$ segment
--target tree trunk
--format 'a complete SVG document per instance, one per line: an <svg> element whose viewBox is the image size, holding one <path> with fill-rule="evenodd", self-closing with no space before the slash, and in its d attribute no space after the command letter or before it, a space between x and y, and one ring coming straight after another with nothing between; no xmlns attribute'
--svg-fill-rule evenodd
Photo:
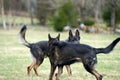
<svg viewBox="0 0 120 80"><path fill-rule="evenodd" d="M7 19L8 25L8 29L11 29L13 22L12 24L12 11L11 6L12 4L10 0L9 3L9 7L8 18L7 17L8 21ZM9 19L10 17L11 19Z"/></svg>
<svg viewBox="0 0 120 80"><path fill-rule="evenodd" d="M33 19L33 9L31 4L31 0L27 0L28 5L27 8L28 6L28 10L30 17L32 26L34 24Z"/></svg>
<svg viewBox="0 0 120 80"><path fill-rule="evenodd" d="M115 8L112 8L111 11L111 24L110 22L112 29L113 27L113 31L115 31Z"/></svg>
<svg viewBox="0 0 120 80"><path fill-rule="evenodd" d="M33 8L31 6L30 11L30 12L31 24L33 25L34 24L33 17Z"/></svg>
<svg viewBox="0 0 120 80"><path fill-rule="evenodd" d="M94 14L96 22L99 22L100 13L100 9L101 5L100 7L101 1L102 0L96 0L95 5L95 16Z"/></svg>
<svg viewBox="0 0 120 80"><path fill-rule="evenodd" d="M46 18L44 17L45 18L41 18L40 23L41 25L45 26L46 24Z"/></svg>
<svg viewBox="0 0 120 80"><path fill-rule="evenodd" d="M80 10L80 14L81 16L80 15L82 22L85 18L85 0L82 0Z"/></svg>
<svg viewBox="0 0 120 80"><path fill-rule="evenodd" d="M3 28L6 30L7 29L5 20L4 13L4 2L5 1L1 0L1 12L2 16Z"/></svg>

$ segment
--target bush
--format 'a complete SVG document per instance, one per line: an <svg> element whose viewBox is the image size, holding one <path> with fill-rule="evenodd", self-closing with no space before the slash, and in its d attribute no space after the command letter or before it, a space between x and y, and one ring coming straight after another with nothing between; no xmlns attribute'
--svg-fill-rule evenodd
<svg viewBox="0 0 120 80"><path fill-rule="evenodd" d="M104 10L104 11L102 16L104 21L107 22L107 25L110 26L110 19L111 13L109 9L108 9Z"/></svg>
<svg viewBox="0 0 120 80"><path fill-rule="evenodd" d="M48 18L48 14L49 16L52 12L53 11L52 7L53 9L52 5L54 4L50 4L49 0L35 0L37 1L36 4L37 2L36 6L35 15L37 19L38 19L40 24L44 26L46 23Z"/></svg>
<svg viewBox="0 0 120 80"><path fill-rule="evenodd" d="M53 25L55 30L58 31L62 31L65 25L66 26L67 25L72 26L72 27L77 25L77 14L75 13L73 4L70 2L68 2L64 4L61 8L60 10L59 8L58 15L53 18Z"/></svg>
<svg viewBox="0 0 120 80"><path fill-rule="evenodd" d="M72 2L68 1L66 4L65 3L61 9L60 13L60 15L62 11L65 15L67 19L67 25L71 26L72 27L77 26L78 22L77 21L78 15L75 10L74 8L74 4L73 6Z"/></svg>
<svg viewBox="0 0 120 80"><path fill-rule="evenodd" d="M116 12L116 23L119 23L120 21L120 9L117 9Z"/></svg>
<svg viewBox="0 0 120 80"><path fill-rule="evenodd" d="M95 24L95 20L93 19L86 19L82 22L87 26L91 26Z"/></svg>
<svg viewBox="0 0 120 80"><path fill-rule="evenodd" d="M111 14L111 9L107 8L109 9L105 9L103 12L103 15L102 16L104 21L108 23L109 27L110 26ZM115 14L115 23L119 23L120 21L120 9L116 9Z"/></svg>
<svg viewBox="0 0 120 80"><path fill-rule="evenodd" d="M53 21L54 29L57 31L62 31L64 27L64 25L65 27L67 22L66 17L61 17L57 16L53 18L55 19Z"/></svg>

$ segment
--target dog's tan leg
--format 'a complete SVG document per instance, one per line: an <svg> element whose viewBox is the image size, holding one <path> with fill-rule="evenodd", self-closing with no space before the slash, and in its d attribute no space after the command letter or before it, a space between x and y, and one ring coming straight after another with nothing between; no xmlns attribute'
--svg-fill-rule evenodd
<svg viewBox="0 0 120 80"><path fill-rule="evenodd" d="M51 68L50 73L49 80L53 80L53 76L56 69L56 66L52 64L51 63Z"/></svg>
<svg viewBox="0 0 120 80"><path fill-rule="evenodd" d="M94 65L90 66L91 65L84 65L85 69L96 77L96 80L102 80L103 76L98 73L94 68Z"/></svg>
<svg viewBox="0 0 120 80"><path fill-rule="evenodd" d="M42 57L38 60L36 60L36 63L34 67L35 74L38 76L40 76L38 69L38 68L43 62L44 58Z"/></svg>
<svg viewBox="0 0 120 80"><path fill-rule="evenodd" d="M94 74L97 80L102 80L102 75L101 75L94 69L92 70L93 76Z"/></svg>
<svg viewBox="0 0 120 80"><path fill-rule="evenodd" d="M72 71L71 70L70 65L65 65L66 68L69 76L72 75Z"/></svg>
<svg viewBox="0 0 120 80"><path fill-rule="evenodd" d="M30 73L32 69L36 63L36 62L33 61L30 66L27 67L27 72L30 77Z"/></svg>
<svg viewBox="0 0 120 80"><path fill-rule="evenodd" d="M59 79L62 73L63 67L58 67L58 73L56 75L56 80L61 80Z"/></svg>
<svg viewBox="0 0 120 80"><path fill-rule="evenodd" d="M38 68L40 64L38 64L36 63L34 67L35 74L38 76L40 76L38 69Z"/></svg>

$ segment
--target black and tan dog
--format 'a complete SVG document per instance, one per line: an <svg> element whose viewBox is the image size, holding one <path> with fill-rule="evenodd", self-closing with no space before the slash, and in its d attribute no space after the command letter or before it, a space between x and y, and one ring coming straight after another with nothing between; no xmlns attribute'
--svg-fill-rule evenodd
<svg viewBox="0 0 120 80"><path fill-rule="evenodd" d="M29 76L31 71L33 68L35 72L35 74L39 76L38 68L42 63L45 57L45 56L49 56L48 53L49 53L48 48L48 41L40 41L35 43L31 43L27 42L25 38L25 35L27 28L25 24L21 29L20 32L20 41L21 41L23 45L28 46L26 47L30 48L30 50L33 60L32 58L33 61L30 66L27 67L27 71ZM71 29L69 32L69 36L67 40L66 41L66 42L70 42L79 43L80 37L79 31L77 29L75 35L73 35ZM71 70L69 65L66 65L66 68L69 75L71 75Z"/></svg>
<svg viewBox="0 0 120 80"><path fill-rule="evenodd" d="M51 63L51 70L49 78L49 80L53 80L54 70L55 72L56 67L58 67L58 72L56 76L56 80L59 80L60 74L61 76L63 66L65 65L69 65L75 62L79 62L79 61L83 63L84 68L90 73L94 75L96 78L96 80L102 80L102 78L103 76L96 71L94 66L97 62L97 54L102 53L106 54L112 51L113 49L120 40L120 38L115 39L112 43L105 48L95 48L88 45L82 44L69 43L61 41L59 41L60 35L60 33L56 38L52 38L50 35L50 34L48 35L49 39L50 54L49 58Z"/></svg>

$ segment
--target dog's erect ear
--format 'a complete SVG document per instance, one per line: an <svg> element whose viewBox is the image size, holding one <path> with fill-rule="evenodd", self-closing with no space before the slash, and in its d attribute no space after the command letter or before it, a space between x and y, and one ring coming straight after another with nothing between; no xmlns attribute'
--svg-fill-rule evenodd
<svg viewBox="0 0 120 80"><path fill-rule="evenodd" d="M80 35L78 28L75 33L75 35L79 37Z"/></svg>
<svg viewBox="0 0 120 80"><path fill-rule="evenodd" d="M60 32L56 38L59 40L60 40Z"/></svg>
<svg viewBox="0 0 120 80"><path fill-rule="evenodd" d="M69 36L73 36L72 31L73 30L69 30Z"/></svg>
<svg viewBox="0 0 120 80"><path fill-rule="evenodd" d="M52 39L49 33L48 36L49 41Z"/></svg>

